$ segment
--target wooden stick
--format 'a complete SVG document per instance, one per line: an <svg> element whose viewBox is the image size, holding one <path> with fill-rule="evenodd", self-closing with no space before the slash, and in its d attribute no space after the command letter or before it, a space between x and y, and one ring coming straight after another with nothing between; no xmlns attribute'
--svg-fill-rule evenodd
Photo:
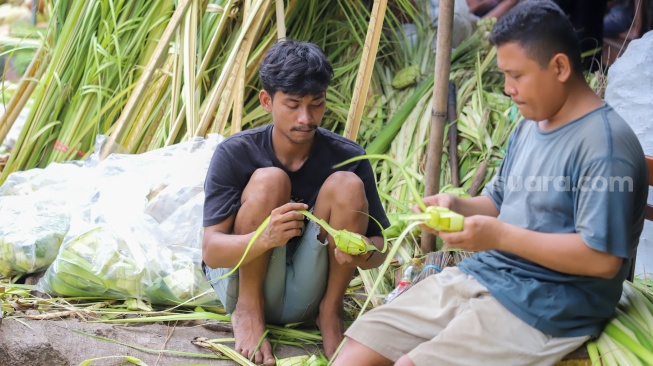
<svg viewBox="0 0 653 366"><path fill-rule="evenodd" d="M179 0L178 5L169 22L152 56L139 80L137 85L126 104L120 116L115 125L113 132L103 147L99 159L104 160L112 150L117 140L121 137L127 121L131 119L132 115L136 112L136 108L146 87L152 79L155 70L162 61L167 52L172 37L189 7L191 0Z"/></svg>
<svg viewBox="0 0 653 366"><path fill-rule="evenodd" d="M447 91L449 82L453 18L454 0L441 0L439 7L435 71L435 82L433 94L433 105L429 137L425 178L425 196L429 196L439 192L444 132L447 115ZM421 249L424 254L435 250L435 238L425 232L422 236Z"/></svg>
<svg viewBox="0 0 653 366"><path fill-rule="evenodd" d="M476 173L468 191L471 196L476 196L478 192L486 174L488 166L488 160L484 160L479 163L477 168Z"/></svg>
<svg viewBox="0 0 653 366"><path fill-rule="evenodd" d="M352 100L349 111L345 129L344 136L352 141L356 141L364 109L366 104L370 81L376 56L387 5L387 0L375 0L372 10L370 20L357 77Z"/></svg>

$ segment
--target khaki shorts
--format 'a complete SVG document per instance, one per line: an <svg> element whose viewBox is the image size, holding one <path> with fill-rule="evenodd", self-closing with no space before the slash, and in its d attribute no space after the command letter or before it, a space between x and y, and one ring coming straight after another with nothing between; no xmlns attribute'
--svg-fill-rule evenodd
<svg viewBox="0 0 653 366"><path fill-rule="evenodd" d="M415 366L440 365L553 365L568 353L582 345L589 337L556 338L545 334L522 321L503 307L477 280L454 267L449 267L439 274L427 277L389 303L373 309L354 322L345 334L394 362L407 353Z"/></svg>

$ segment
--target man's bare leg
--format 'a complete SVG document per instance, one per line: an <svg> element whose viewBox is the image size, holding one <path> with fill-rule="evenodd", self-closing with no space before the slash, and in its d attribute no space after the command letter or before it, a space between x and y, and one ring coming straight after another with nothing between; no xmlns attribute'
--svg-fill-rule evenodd
<svg viewBox="0 0 653 366"><path fill-rule="evenodd" d="M328 222L335 229L345 229L351 232L365 234L369 219L364 213L368 213L368 202L366 197L363 183L358 176L350 172L335 172L326 180L319 193L314 209L314 214ZM340 265L335 258L335 244L332 237L328 235L329 269L326 292L320 304L317 323L321 331L326 356L330 359L343 339L344 328L343 317L344 308L343 297L355 271L355 266L347 265ZM319 239L324 240L328 234L322 230Z"/></svg>
<svg viewBox="0 0 653 366"><path fill-rule="evenodd" d="M375 351L360 343L350 338L347 338L343 347L332 364L334 366L347 366L351 365L364 366L374 366L393 365L393 362ZM405 366L410 364L398 363L408 356L403 356L395 365L399 366L400 365Z"/></svg>
<svg viewBox="0 0 653 366"><path fill-rule="evenodd" d="M239 294L237 304L232 316L232 324L236 341L236 350L246 357L251 358L265 330L263 286L269 263L271 250L239 268ZM290 195L291 187L289 177L279 168L263 168L257 170L252 176L243 192L241 201L242 205L235 219L234 234L246 234L255 231L258 227L270 214L272 210L290 201ZM262 343L259 349L254 356L254 362L258 364L272 365L275 363L270 344L266 338Z"/></svg>

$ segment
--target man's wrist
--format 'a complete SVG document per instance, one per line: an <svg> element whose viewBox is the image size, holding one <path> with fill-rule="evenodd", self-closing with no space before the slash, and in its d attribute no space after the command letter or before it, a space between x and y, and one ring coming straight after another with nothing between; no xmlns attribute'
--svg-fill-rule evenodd
<svg viewBox="0 0 653 366"><path fill-rule="evenodd" d="M370 254L365 261L365 262L369 262L372 257L376 251L372 250L371 252L370 250Z"/></svg>

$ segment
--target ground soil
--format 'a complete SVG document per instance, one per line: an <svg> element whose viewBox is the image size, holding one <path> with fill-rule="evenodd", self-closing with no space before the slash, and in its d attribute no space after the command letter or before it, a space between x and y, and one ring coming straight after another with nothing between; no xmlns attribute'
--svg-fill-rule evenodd
<svg viewBox="0 0 653 366"><path fill-rule="evenodd" d="M223 338L233 338L229 324L190 322L175 325L159 323L142 325L116 325L85 322L78 319L52 320L41 320L9 319L5 318L0 325L0 366L59 366L78 365L83 361L93 358L111 356L132 356L144 361L148 366L158 365L162 366L175 365L237 365L233 361L146 352L119 344L93 338L82 333L109 338L127 344L155 350L171 350L212 355L210 351L190 343L196 337L205 337L210 339ZM275 350L276 357L281 358L308 353L302 348L280 345ZM91 365L130 365L124 357L96 361ZM225 343L232 348L234 343Z"/></svg>

